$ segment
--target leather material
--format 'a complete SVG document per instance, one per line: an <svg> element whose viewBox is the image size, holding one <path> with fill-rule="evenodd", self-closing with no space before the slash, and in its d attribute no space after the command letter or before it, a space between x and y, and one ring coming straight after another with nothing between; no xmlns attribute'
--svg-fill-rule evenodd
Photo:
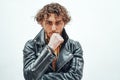
<svg viewBox="0 0 120 80"><path fill-rule="evenodd" d="M55 72L52 68L52 66L51 64L55 57L56 57L53 52L52 50L47 44L45 40L45 34L43 28L33 40L29 40L25 45L24 50L23 48L23 52L24 58L23 56L24 62L23 66L24 76L25 80L81 80L83 72L83 68L84 62L82 55L83 57L83 51L79 42L69 39L65 31L65 29L63 29L62 36L64 38L64 42L61 47L60 52L58 56L57 64L56 66L57 70Z"/></svg>

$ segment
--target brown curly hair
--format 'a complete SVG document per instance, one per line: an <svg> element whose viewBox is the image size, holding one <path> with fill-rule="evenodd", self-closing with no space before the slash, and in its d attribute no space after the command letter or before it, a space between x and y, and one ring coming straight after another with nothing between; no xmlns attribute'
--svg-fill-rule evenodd
<svg viewBox="0 0 120 80"><path fill-rule="evenodd" d="M71 18L68 14L68 12L64 6L62 6L58 3L51 3L46 5L40 10L39 10L35 17L35 19L38 23L42 24L42 21L47 18L49 18L49 17L51 13L55 14L55 16L62 16L62 18L65 24L67 24L71 19Z"/></svg>

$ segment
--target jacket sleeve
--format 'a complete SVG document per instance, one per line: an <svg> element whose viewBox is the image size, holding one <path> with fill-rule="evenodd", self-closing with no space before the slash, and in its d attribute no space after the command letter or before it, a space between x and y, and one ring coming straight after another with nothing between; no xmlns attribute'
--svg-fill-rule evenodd
<svg viewBox="0 0 120 80"><path fill-rule="evenodd" d="M82 49L79 43L80 42L76 42L75 47L76 47L73 52L74 56L72 60L72 62L70 66L71 67L68 72L64 73L63 72L57 73L51 73L53 72L46 74L45 74L41 77L42 78L38 80L81 80L83 72L83 68L84 62L82 55L84 55L81 53L83 53Z"/></svg>
<svg viewBox="0 0 120 80"><path fill-rule="evenodd" d="M37 78L40 78L45 72L48 67L49 64L51 63L55 56L56 55L52 54L52 50L46 45L44 49L40 52L36 53L35 48L35 42L32 41L34 40L29 40L25 45L24 49L23 50L23 56L24 54L23 58L23 62L24 62L23 66L24 76L25 80L37 80ZM37 58L36 54L40 53L38 57Z"/></svg>

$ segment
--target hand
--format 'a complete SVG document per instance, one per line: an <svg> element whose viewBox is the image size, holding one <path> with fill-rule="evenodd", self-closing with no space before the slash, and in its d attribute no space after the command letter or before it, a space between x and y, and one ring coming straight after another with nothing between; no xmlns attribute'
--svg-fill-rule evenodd
<svg viewBox="0 0 120 80"><path fill-rule="evenodd" d="M63 44L64 40L61 36L61 35L57 33L53 33L51 37L50 38L50 42L49 40L48 46L51 47L54 51L62 42Z"/></svg>

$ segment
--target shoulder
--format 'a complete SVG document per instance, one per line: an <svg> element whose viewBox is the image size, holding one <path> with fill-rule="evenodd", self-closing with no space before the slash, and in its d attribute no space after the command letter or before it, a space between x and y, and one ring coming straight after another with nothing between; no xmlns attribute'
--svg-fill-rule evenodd
<svg viewBox="0 0 120 80"><path fill-rule="evenodd" d="M25 43L24 50L27 49L33 49L35 45L35 41L32 39L29 40Z"/></svg>
<svg viewBox="0 0 120 80"><path fill-rule="evenodd" d="M34 45L35 43L36 42L32 39L28 40L25 44L25 46Z"/></svg>

